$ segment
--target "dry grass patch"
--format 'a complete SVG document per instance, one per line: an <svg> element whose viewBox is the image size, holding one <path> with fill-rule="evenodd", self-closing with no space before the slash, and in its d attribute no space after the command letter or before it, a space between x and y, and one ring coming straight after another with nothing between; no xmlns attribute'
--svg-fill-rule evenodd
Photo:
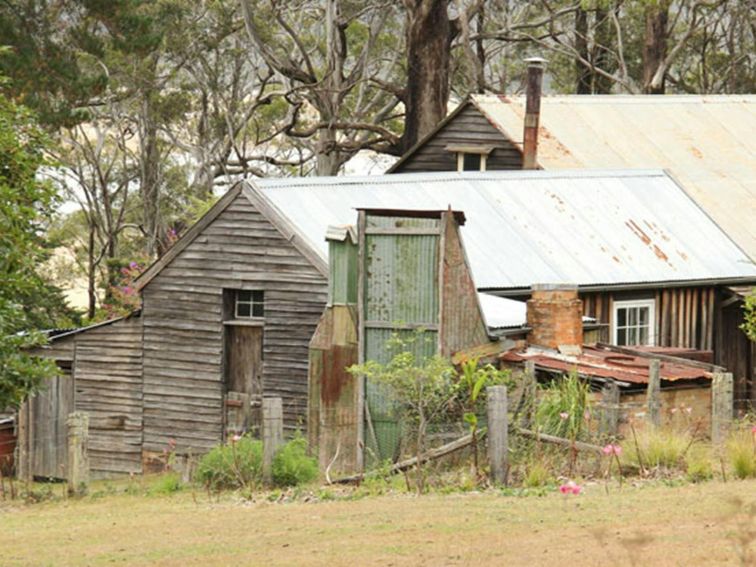
<svg viewBox="0 0 756 567"><path fill-rule="evenodd" d="M0 554L2 565L231 565L475 565L566 564L596 565L737 563L743 555L742 534L756 528L756 517L746 514L749 506L756 508L756 480L724 483L713 482L672 488L660 485L624 489L606 494L602 485L588 486L581 496L512 497L493 492L423 496L383 496L350 501L278 504L264 501L249 504L229 495L218 501L184 491L170 496L107 495L96 499L0 507Z"/></svg>

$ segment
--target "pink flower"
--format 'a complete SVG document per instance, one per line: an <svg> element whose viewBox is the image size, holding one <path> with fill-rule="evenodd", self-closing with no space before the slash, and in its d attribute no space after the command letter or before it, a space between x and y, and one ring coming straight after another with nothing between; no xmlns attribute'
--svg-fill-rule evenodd
<svg viewBox="0 0 756 567"><path fill-rule="evenodd" d="M674 407L670 409L670 412L673 414L677 412L677 408L674 408Z"/></svg>
<svg viewBox="0 0 756 567"><path fill-rule="evenodd" d="M234 442L234 443L239 441L243 438L240 435L236 434L232 437L232 442Z"/></svg>
<svg viewBox="0 0 756 567"><path fill-rule="evenodd" d="M751 431L753 435L756 435L756 425L754 425L753 427L752 425Z"/></svg>
<svg viewBox="0 0 756 567"><path fill-rule="evenodd" d="M687 407L683 409L687 414L691 414L692 412L692 407Z"/></svg>
<svg viewBox="0 0 756 567"><path fill-rule="evenodd" d="M564 420L568 419L569 415L569 413L567 412L562 412L559 414L561 419Z"/></svg>
<svg viewBox="0 0 756 567"><path fill-rule="evenodd" d="M135 269L139 267L137 262L133 261L131 262L130 262L129 266L131 269Z"/></svg>
<svg viewBox="0 0 756 567"><path fill-rule="evenodd" d="M616 455L618 456L622 454L622 447L618 445L608 444L602 448L603 454L607 455Z"/></svg>
<svg viewBox="0 0 756 567"><path fill-rule="evenodd" d="M559 488L560 492L565 495L570 494L577 495L581 493L582 487L573 481L570 481L561 485Z"/></svg>

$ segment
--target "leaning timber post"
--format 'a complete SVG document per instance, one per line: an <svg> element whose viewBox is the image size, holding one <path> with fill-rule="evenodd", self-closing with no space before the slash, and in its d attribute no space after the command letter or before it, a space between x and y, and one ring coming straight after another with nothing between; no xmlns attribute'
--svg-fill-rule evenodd
<svg viewBox="0 0 756 567"><path fill-rule="evenodd" d="M724 373L718 372L713 374L712 383L712 404L711 437L714 445L722 445L726 440L731 427L733 418L734 396L734 382L732 373Z"/></svg>
<svg viewBox="0 0 756 567"><path fill-rule="evenodd" d="M648 424L658 428L661 424L661 411L660 388L660 360L652 358L649 362L649 375L647 393L647 397L646 420Z"/></svg>
<svg viewBox="0 0 756 567"><path fill-rule="evenodd" d="M498 484L506 485L508 474L508 426L507 403L507 386L500 385L487 388L488 447L488 455L493 481Z"/></svg>
<svg viewBox="0 0 756 567"><path fill-rule="evenodd" d="M73 412L67 417L68 440L68 468L67 472L68 482L68 492L72 495L81 495L86 493L90 472L88 454L88 438L89 416L86 412Z"/></svg>
<svg viewBox="0 0 756 567"><path fill-rule="evenodd" d="M535 361L529 360L525 362L523 378L523 386L524 408L522 423L522 427L527 428L532 427L535 416L536 400L537 384L535 370Z"/></svg>
<svg viewBox="0 0 756 567"><path fill-rule="evenodd" d="M263 398L262 406L263 420L263 478L265 483L270 484L272 480L272 467L275 454L283 443L283 418L282 399L280 398Z"/></svg>
<svg viewBox="0 0 756 567"><path fill-rule="evenodd" d="M601 413L600 432L603 437L614 437L618 434L620 399L620 392L619 387L613 379L606 382L601 391Z"/></svg>

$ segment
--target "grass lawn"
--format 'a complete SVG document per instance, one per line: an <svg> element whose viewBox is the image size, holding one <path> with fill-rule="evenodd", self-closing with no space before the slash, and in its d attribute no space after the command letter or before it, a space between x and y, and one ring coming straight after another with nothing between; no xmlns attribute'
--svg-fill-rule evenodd
<svg viewBox="0 0 756 567"><path fill-rule="evenodd" d="M0 503L0 565L265 565L670 565L737 564L756 558L756 480L669 487L661 485L615 488L607 495L602 485L589 486L582 495L504 496L495 492L424 496L419 498L405 494L348 500L285 503L245 502L229 495L216 502L202 493L180 492L173 495L145 496L118 494L29 505ZM751 558L741 559L745 547L750 547Z"/></svg>

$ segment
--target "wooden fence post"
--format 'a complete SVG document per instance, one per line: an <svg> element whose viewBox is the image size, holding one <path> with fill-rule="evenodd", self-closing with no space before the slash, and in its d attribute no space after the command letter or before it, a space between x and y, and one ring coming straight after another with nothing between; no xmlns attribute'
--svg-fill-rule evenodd
<svg viewBox="0 0 756 567"><path fill-rule="evenodd" d="M32 479L32 469L31 465L32 449L32 442L29 429L29 409L30 403L28 399L20 406L17 416L18 421L16 425L17 433L17 458L15 462L16 476L19 480L29 483Z"/></svg>
<svg viewBox="0 0 756 567"><path fill-rule="evenodd" d="M282 398L263 398L262 406L263 428L263 478L266 483L270 484L272 480L272 468L273 460L278 449L283 443L283 419Z"/></svg>
<svg viewBox="0 0 756 567"><path fill-rule="evenodd" d="M716 445L720 445L725 442L729 433L733 418L734 396L733 388L734 388L733 374L717 372L713 374L711 396L712 415L711 418L711 436L712 442Z"/></svg>
<svg viewBox="0 0 756 567"><path fill-rule="evenodd" d="M657 359L651 359L649 362L649 378L647 392L647 399L646 420L648 424L658 427L661 425L661 411L660 388L660 361Z"/></svg>
<svg viewBox="0 0 756 567"><path fill-rule="evenodd" d="M508 474L508 434L507 391L506 385L487 387L488 450L488 454L492 477L495 483L506 485Z"/></svg>
<svg viewBox="0 0 756 567"><path fill-rule="evenodd" d="M536 405L537 381L535 371L535 361L529 360L525 362L523 378L523 388L524 412L522 420L522 427L526 428L531 428L534 422Z"/></svg>
<svg viewBox="0 0 756 567"><path fill-rule="evenodd" d="M68 493L74 495L85 494L89 481L88 436L89 415L85 412L73 412L67 417L68 439L68 465L67 469Z"/></svg>
<svg viewBox="0 0 756 567"><path fill-rule="evenodd" d="M600 431L601 435L608 437L616 436L618 433L620 401L620 392L619 387L613 379L606 382L602 389L601 406L601 414Z"/></svg>

